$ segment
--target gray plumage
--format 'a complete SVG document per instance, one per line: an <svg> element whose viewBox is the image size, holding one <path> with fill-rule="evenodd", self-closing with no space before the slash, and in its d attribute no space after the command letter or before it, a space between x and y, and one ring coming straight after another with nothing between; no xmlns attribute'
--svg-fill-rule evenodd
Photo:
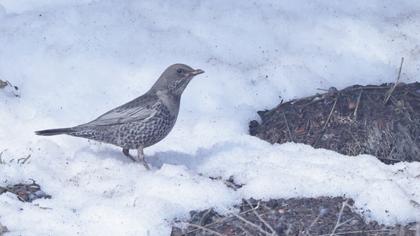
<svg viewBox="0 0 420 236"><path fill-rule="evenodd" d="M36 134L45 136L63 134L90 139L102 142L113 144L123 148L123 153L135 161L142 162L147 169L149 167L144 160L143 148L148 147L160 141L167 136L174 126L179 112L180 102L181 95L188 84L193 77L204 72L199 69L195 70L188 66L183 64L175 64L168 67L162 74L150 90L143 95L123 105L109 111L88 123L69 128L65 128L36 131ZM137 157L134 157L129 154L129 149L137 149L138 153Z"/></svg>

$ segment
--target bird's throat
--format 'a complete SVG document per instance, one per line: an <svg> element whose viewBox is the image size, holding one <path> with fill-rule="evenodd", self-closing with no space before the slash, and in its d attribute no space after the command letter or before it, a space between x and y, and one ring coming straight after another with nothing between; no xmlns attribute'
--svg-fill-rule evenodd
<svg viewBox="0 0 420 236"><path fill-rule="evenodd" d="M158 97L162 102L169 110L171 113L171 114L176 116L178 114L180 105L180 96L178 95L176 95L166 91L159 91L156 93Z"/></svg>

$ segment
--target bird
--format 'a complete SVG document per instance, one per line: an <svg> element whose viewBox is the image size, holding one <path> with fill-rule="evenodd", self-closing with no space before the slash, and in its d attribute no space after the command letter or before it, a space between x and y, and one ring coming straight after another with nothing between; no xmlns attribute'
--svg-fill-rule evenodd
<svg viewBox="0 0 420 236"><path fill-rule="evenodd" d="M87 123L68 128L64 128L50 129L35 131L36 135L46 136L66 134L71 136L80 137L101 142L112 144L122 148L123 154L135 162L143 164L146 169L150 169L144 157L143 149L153 145L165 138L169 134L176 122L180 108L181 95L194 76L204 73L202 69L194 69L187 65L178 63L168 66L158 79L148 91L142 95L128 102L105 113L93 120ZM137 157L130 154L130 149L137 149Z"/></svg>

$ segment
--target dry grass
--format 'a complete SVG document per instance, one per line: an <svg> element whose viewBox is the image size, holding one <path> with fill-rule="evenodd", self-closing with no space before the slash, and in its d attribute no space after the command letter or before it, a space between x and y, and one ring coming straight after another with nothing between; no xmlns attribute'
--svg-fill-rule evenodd
<svg viewBox="0 0 420 236"><path fill-rule="evenodd" d="M200 235L207 236L214 235L221 236L239 235L250 236L299 235L305 236L314 235L399 235L415 236L418 232L418 225L414 224L403 226L390 226L380 225L375 222L365 222L354 207L352 199L336 198L308 198L304 199L282 199L266 201L244 200L242 204L236 207L239 211L228 211L229 213L221 215L211 209L200 212L192 212L190 220L186 223L184 228L174 227L171 236L195 236Z"/></svg>

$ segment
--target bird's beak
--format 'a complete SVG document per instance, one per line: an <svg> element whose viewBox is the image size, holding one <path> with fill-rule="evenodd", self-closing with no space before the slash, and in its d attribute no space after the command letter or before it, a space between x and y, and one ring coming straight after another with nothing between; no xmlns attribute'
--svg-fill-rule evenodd
<svg viewBox="0 0 420 236"><path fill-rule="evenodd" d="M197 69L192 71L191 70L190 75L195 76L199 74L205 73L204 72L204 71L200 69Z"/></svg>

